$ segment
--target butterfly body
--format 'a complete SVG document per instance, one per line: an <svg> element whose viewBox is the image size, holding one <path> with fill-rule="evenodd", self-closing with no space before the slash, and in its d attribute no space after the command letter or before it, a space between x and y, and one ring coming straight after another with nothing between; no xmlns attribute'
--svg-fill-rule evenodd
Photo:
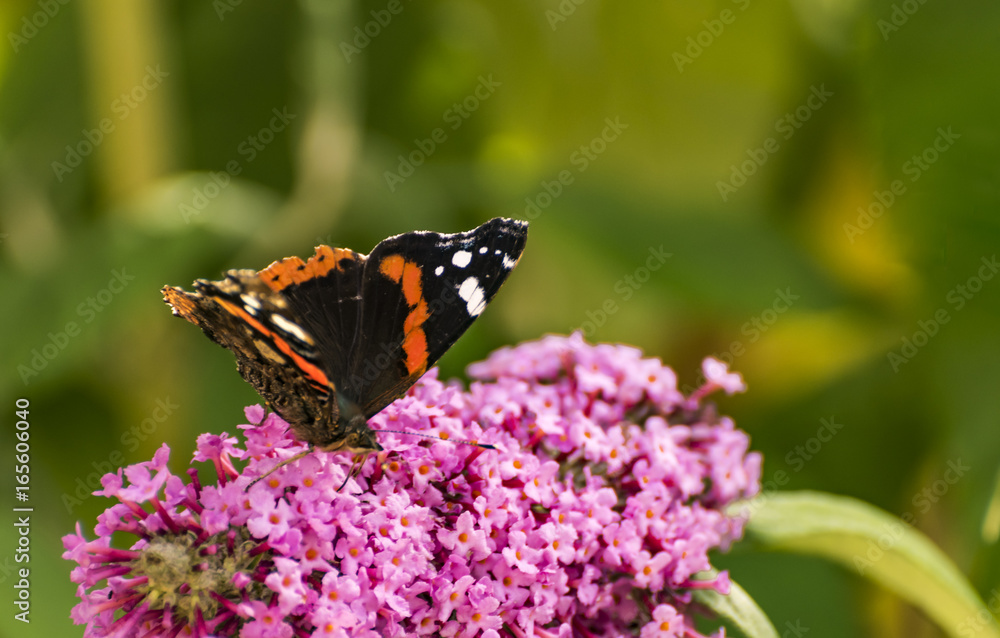
<svg viewBox="0 0 1000 638"><path fill-rule="evenodd" d="M366 421L408 390L482 312L517 263L526 242L527 223L497 217L466 233L446 234L419 231L383 239L368 256L346 249L320 246L306 262L294 256L277 261L261 271L231 270L219 281L198 279L191 293L172 286L163 287L164 299L177 315L198 326L213 341L235 353L239 373L292 428L296 438L322 450L360 452L382 450Z"/></svg>

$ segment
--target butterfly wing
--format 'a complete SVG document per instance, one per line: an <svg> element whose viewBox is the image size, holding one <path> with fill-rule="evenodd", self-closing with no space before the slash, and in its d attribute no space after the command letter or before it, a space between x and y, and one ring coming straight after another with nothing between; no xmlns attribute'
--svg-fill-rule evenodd
<svg viewBox="0 0 1000 638"><path fill-rule="evenodd" d="M356 401L359 389L350 385L349 362L358 342L361 329L361 288L367 257L354 251L320 245L314 255L304 262L296 256L277 261L259 273L260 279L287 301L291 316L304 333L311 336L317 357L329 379L331 419L313 434L313 444L328 451L345 449L359 451L381 450Z"/></svg>
<svg viewBox="0 0 1000 638"><path fill-rule="evenodd" d="M305 331L312 336L320 359L325 366L325 371L338 391L345 392L345 381L349 376L349 360L357 348L361 323L361 286L367 256L347 249L333 248L320 245L314 255L304 262L296 256L276 261L259 273L261 280L286 299L292 314Z"/></svg>
<svg viewBox="0 0 1000 638"><path fill-rule="evenodd" d="M403 394L437 360L484 310L518 261L527 239L527 222L496 218L469 232L448 235L429 232L408 233L383 240L368 257L349 250L320 246L307 262L295 257L276 261L262 271L232 270L220 281L196 280L193 294L168 285L161 291L175 314L200 327L211 340L235 353L241 376L291 425L297 438L322 449L380 450L365 420Z"/></svg>
<svg viewBox="0 0 1000 638"><path fill-rule="evenodd" d="M337 402L329 400L334 388L320 362L319 352L311 335L294 322L286 300L262 282L256 272L249 270L229 270L221 281L196 280L193 294L169 285L163 288L164 299L172 308L174 314L198 326L211 340L233 352L236 358L239 373L293 429L300 440L317 445L323 442L326 424L337 420Z"/></svg>
<svg viewBox="0 0 1000 638"><path fill-rule="evenodd" d="M366 416L372 416L401 395L451 346L478 317L497 292L519 260L527 239L527 222L501 218L495 218L470 231L454 234L414 232L391 237L378 244L368 257L362 279L359 342L351 357L350 374L344 383Z"/></svg>

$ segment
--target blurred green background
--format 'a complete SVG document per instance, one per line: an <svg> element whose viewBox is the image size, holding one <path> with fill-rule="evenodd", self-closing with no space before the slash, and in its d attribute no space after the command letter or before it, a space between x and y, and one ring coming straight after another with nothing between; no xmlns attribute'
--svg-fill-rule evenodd
<svg viewBox="0 0 1000 638"><path fill-rule="evenodd" d="M199 432L233 431L257 395L237 376L232 356L171 315L158 290L237 267L256 268L325 242L365 252L389 234L418 229L460 232L498 215L531 219L530 239L520 266L488 312L441 361L442 376L454 376L498 346L582 327L591 340L629 342L670 363L687 386L695 385L704 355L726 356L748 381L749 392L720 401L765 455L764 479L788 475L783 489L816 489L855 496L899 515L908 515L950 555L986 599L1000 582L995 492L999 453L1000 283L993 260L1000 250L999 6L996 2L757 0L686 2L542 0L320 2L4 0L0 13L0 265L3 449L12 450L15 399L31 403L32 623L17 623L9 602L0 616L0 636L80 636L67 617L75 596L59 540L79 520L89 533L106 502L82 487L97 470L147 459L165 441L175 470L183 468ZM781 632L797 624L811 636L941 636L923 617L855 574L816 560L738 550L718 560L759 601ZM0 531L0 600L13 600L13 461L8 455L0 475L4 506Z"/></svg>

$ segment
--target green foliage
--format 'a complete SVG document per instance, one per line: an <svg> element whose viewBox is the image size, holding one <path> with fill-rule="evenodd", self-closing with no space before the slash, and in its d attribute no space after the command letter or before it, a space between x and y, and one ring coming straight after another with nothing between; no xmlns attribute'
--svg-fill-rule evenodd
<svg viewBox="0 0 1000 638"><path fill-rule="evenodd" d="M979 636L983 638L996 638L1000 633L986 606L953 563L924 535L899 518L855 499L816 492L803 491L779 493L750 502L751 519L747 529L747 538L761 549L822 556L865 578L872 580L923 611L950 636Z"/></svg>
<svg viewBox="0 0 1000 638"><path fill-rule="evenodd" d="M598 0L254 3L235 0L119 3L10 0L0 6L0 237L0 348L9 362L0 372L0 406L30 398L36 619L29 629L0 615L0 635L71 635L69 565L58 560L58 534L79 520L89 527L105 503L86 494L106 468L147 459L165 441L184 459L199 432L233 430L256 395L237 377L231 356L170 314L157 291L236 267L257 268L325 242L366 251L386 235L421 228L459 232L498 214L532 220L525 258L495 303L442 361L442 376L453 376L497 346L582 327L592 340L630 342L674 365L683 385L695 385L702 356L730 357L751 389L721 404L765 454L764 480L779 490L816 489L850 495L914 521L969 578L981 598L1000 584L996 533L983 521L994 490L1000 440L993 390L1000 385L1000 284L991 266L1000 241L996 67L1000 61L996 3L733 1L713 3L602 2ZM788 568L802 587L775 577L775 567L742 556L726 558L747 571L732 573L780 628L784 619L801 618L816 638L850 627L872 636L939 636L919 610L819 561L801 560ZM13 546L11 526L0 524L0 565ZM814 591L839 592L838 605L814 605ZM951 462L971 468L952 483L945 479ZM646 265L651 249L672 255L654 269ZM13 472L3 471L0 492L13 493ZM160 421L157 401L178 406Z"/></svg>

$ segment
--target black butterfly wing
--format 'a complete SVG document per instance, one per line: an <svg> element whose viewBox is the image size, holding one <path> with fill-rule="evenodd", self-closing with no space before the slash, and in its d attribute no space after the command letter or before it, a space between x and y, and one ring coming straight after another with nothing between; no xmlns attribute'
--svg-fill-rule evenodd
<svg viewBox="0 0 1000 638"><path fill-rule="evenodd" d="M175 314L198 326L213 341L235 353L240 374L291 425L297 438L322 449L380 449L361 416L369 417L403 394L454 343L490 302L519 259L527 238L527 222L496 218L471 231L449 235L427 232L409 233L383 240L369 256L321 245L307 262L295 257L276 261L262 271L230 270L222 281L196 280L194 293L168 286L163 288L164 298Z"/></svg>
<svg viewBox="0 0 1000 638"><path fill-rule="evenodd" d="M293 429L298 439L317 445L323 443L329 422L336 421L336 403L329 400L332 388L311 335L294 323L293 314L285 299L263 283L256 272L249 270L232 270L220 281L196 280L194 293L170 286L163 287L164 300L172 307L174 314L198 326L214 342L232 351L236 358L239 373Z"/></svg>
<svg viewBox="0 0 1000 638"><path fill-rule="evenodd" d="M496 217L471 231L454 234L414 232L391 237L378 244L368 257L362 279L359 342L351 357L350 375L345 384L350 397L369 418L400 396L431 366L435 363L478 317L493 298L519 260L527 239L527 222Z"/></svg>
<svg viewBox="0 0 1000 638"><path fill-rule="evenodd" d="M336 248L320 245L314 255L304 262L296 256L276 261L259 273L260 279L286 299L296 322L313 337L325 371L336 389L344 393L352 353L356 351L361 318L361 288L367 256L347 249Z"/></svg>

